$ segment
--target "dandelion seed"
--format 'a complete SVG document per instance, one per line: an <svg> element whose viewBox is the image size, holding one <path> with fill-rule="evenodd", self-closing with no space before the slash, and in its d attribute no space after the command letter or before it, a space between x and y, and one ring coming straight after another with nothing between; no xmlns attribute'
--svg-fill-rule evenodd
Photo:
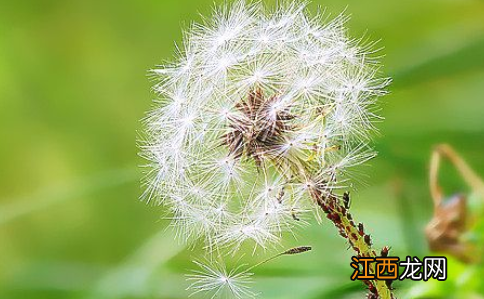
<svg viewBox="0 0 484 299"><path fill-rule="evenodd" d="M194 263L201 269L195 270L192 274L186 275L191 284L188 288L188 290L192 291L192 295L202 292L210 295L210 298L235 298L237 299L254 298L256 294L251 291L250 286L252 282L252 273L241 269L244 266L240 266L232 270L228 271L225 266L219 262L204 263L195 261Z"/></svg>

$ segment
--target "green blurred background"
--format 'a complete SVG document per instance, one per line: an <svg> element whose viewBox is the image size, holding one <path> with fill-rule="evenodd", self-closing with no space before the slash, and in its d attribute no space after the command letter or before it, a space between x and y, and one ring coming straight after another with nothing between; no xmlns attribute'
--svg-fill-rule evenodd
<svg viewBox="0 0 484 299"><path fill-rule="evenodd" d="M199 13L209 15L213 4L212 0L68 1L39 0L25 1L1 0L0 8L0 299L45 298L187 298L185 274L192 266L189 256L199 254L175 242L167 221L160 218L162 208L148 206L139 201L141 172L138 166L144 163L137 155L136 139L141 128L140 120L151 106L151 83L147 77L147 70L173 56L174 42L181 42L181 29L192 21L200 21ZM351 34L356 37L368 32L372 39L382 39L384 72L394 80L389 95L382 99L382 113L387 120L378 125L382 133L375 142L379 155L364 171L370 175L353 194L353 212L372 231L377 245L391 245L397 255L417 254L421 256L428 253L422 229L431 216L432 210L427 181L429 156L434 144L445 141L455 146L480 174L484 172L484 0L466 0L390 1L384 0L315 0L309 7L323 6L337 14L346 8L352 18L349 24ZM298 241L288 240L286 246L311 244L314 252L299 256L283 258L258 268L254 287L265 294L261 298L341 298L362 289L361 285L349 282L351 254L328 222L323 221L323 225L314 224L299 233ZM450 192L465 190L465 185L450 171L442 180ZM247 260L260 261L266 254L262 253ZM341 252L346 252L348 260L340 260ZM404 291L411 283L398 285ZM361 292L349 296L362 298Z"/></svg>

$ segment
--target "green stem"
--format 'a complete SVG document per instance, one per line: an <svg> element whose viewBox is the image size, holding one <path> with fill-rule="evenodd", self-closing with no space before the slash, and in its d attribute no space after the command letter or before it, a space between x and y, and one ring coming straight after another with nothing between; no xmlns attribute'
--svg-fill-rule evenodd
<svg viewBox="0 0 484 299"><path fill-rule="evenodd" d="M314 188L310 192L311 196L339 231L339 234L347 240L358 257L377 257L376 251L372 247L372 241L370 235L364 231L364 227L362 223L355 225L353 218L349 211L349 194L345 193L343 201L331 194L327 196L322 192ZM391 281L383 280L373 279L364 281L369 290L368 299L394 299L392 292ZM372 262L368 273L375 275L375 266ZM382 255L389 253L386 247L386 253L382 253Z"/></svg>

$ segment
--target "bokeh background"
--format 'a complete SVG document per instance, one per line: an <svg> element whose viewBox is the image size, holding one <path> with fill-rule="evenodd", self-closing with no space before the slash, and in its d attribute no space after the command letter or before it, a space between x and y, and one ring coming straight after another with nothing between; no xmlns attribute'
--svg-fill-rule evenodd
<svg viewBox="0 0 484 299"><path fill-rule="evenodd" d="M192 267L191 256L199 254L174 241L167 221L160 218L162 208L148 206L139 200L142 159L137 156L136 140L141 127L139 120L150 107L153 97L147 70L173 55L174 42L181 42L181 29L192 21L200 21L200 14L210 15L213 0L67 1L44 0L18 1L0 0L0 298L10 299L47 298L188 298L184 274ZM484 0L418 0L398 1L376 0L314 0L310 7L315 10L320 5L337 14L345 9L352 16L349 26L353 37L367 33L384 47L384 73L393 78L390 94L382 99L382 113L387 120L378 125L382 134L375 140L379 156L362 170L369 175L353 194L353 212L372 231L377 246L390 245L399 256L411 254L426 255L427 248L422 229L433 213L427 181L430 152L435 144L445 142L452 144L479 173L484 173ZM362 285L349 281L351 254L328 222L324 221L300 232L297 240L288 240L286 245L313 245L313 252L298 256L281 258L256 269L255 288L263 293L263 298L363 298ZM464 183L451 170L441 179L449 193L466 190ZM258 255L246 257L250 261L260 261L267 253ZM411 282L399 284L402 295ZM342 252L349 257L344 260L340 258Z"/></svg>

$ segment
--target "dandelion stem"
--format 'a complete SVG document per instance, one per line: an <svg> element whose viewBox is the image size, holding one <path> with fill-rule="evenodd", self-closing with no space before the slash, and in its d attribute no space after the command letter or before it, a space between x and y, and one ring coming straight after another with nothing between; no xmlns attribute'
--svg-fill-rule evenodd
<svg viewBox="0 0 484 299"><path fill-rule="evenodd" d="M364 227L362 223L356 225L349 210L349 205L344 203L349 201L349 194L345 193L343 201L331 194L327 195L322 192L315 190L311 190L311 196L338 230L340 235L348 241L357 256L377 258L376 252L372 247L372 241L370 235L364 231ZM368 299L395 299L392 293L391 280L382 280L374 279L372 280L364 280L369 292ZM375 274L375 268L374 264L370 264L369 274ZM382 255L388 254L388 246L382 250Z"/></svg>

